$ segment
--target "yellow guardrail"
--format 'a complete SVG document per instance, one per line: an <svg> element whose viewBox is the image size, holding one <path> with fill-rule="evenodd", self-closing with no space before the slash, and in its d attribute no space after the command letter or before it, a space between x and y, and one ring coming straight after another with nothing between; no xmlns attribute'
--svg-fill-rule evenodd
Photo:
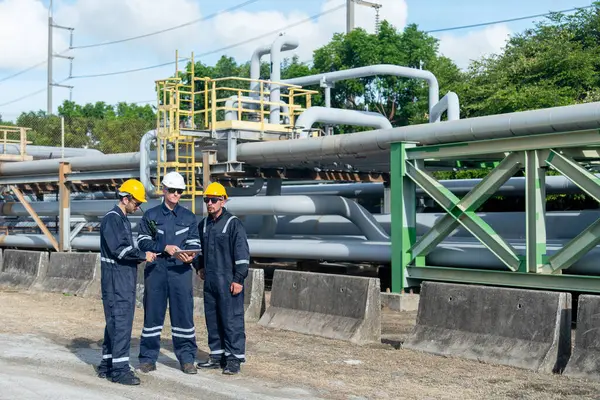
<svg viewBox="0 0 600 400"><path fill-rule="evenodd" d="M30 160L33 158L27 155L26 150L26 145L32 143L27 140L27 131L32 129L23 127L0 125L0 145L2 145L2 153L0 153L0 159L4 161L25 161ZM7 149L8 144L19 144L19 154L8 154Z"/></svg>

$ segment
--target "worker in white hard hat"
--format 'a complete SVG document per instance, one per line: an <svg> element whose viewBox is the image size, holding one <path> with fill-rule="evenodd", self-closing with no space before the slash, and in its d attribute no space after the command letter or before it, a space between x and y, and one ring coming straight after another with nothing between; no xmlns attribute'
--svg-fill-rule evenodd
<svg viewBox="0 0 600 400"><path fill-rule="evenodd" d="M186 188L183 176L176 172L168 172L162 180L164 200L161 204L145 212L140 225L137 244L140 249L157 253L158 255L155 261L146 265L144 276L144 324L141 336L139 359L139 370L146 373L156 370L156 364L160 348L160 338L165 317L168 299L174 352L184 373L191 374L197 373L194 363L196 356L197 348L193 314L193 277L191 263L195 255L200 249L200 241L195 214L178 203Z"/></svg>

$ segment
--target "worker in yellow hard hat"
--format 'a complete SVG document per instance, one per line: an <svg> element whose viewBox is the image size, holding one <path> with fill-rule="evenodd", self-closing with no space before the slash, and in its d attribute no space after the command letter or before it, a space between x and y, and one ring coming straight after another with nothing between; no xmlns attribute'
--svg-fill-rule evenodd
<svg viewBox="0 0 600 400"><path fill-rule="evenodd" d="M209 360L196 364L198 368L212 369L223 368L223 373L231 375L240 373L240 363L245 361L244 290L244 282L248 274L250 258L248 241L245 229L241 221L229 212L224 206L228 197L225 188L219 182L213 182L205 188L203 196L209 215L202 220L199 225L202 254L194 260L194 266L204 283L204 312L208 332Z"/></svg>
<svg viewBox="0 0 600 400"><path fill-rule="evenodd" d="M101 290L106 323L102 351L102 361L98 368L98 377L103 378L110 378L113 382L129 385L137 385L141 382L130 369L129 364L130 341L136 301L135 297L138 263L145 261L153 261L156 256L153 252L146 252L138 249L134 242L130 222L127 215L135 212L141 204L146 202L145 188L141 182L133 178L124 182L118 189L117 195L119 202L102 219L100 230L101 250Z"/></svg>

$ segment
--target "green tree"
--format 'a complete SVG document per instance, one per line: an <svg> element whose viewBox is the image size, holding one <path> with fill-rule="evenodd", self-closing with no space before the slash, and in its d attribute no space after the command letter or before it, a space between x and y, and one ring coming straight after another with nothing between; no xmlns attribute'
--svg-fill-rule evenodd
<svg viewBox="0 0 600 400"><path fill-rule="evenodd" d="M495 114L559 106L600 100L600 3L596 2L594 8L577 11L573 16L556 13L527 30L510 38L503 52L474 62L470 67L468 73L468 83L460 92L465 117Z"/></svg>
<svg viewBox="0 0 600 400"><path fill-rule="evenodd" d="M381 26L378 34L369 34L361 29L356 29L348 34L336 34L330 43L314 51L314 71L322 73L377 64L389 64L429 70L438 78L441 95L460 87L464 77L456 65L449 59L438 55L438 40L418 29L416 25L410 25L400 32L385 20ZM428 89L425 81L389 76L375 76L338 82L332 92L332 107L376 111L386 116L394 126L398 126L426 122L428 118ZM346 130L342 126L341 133Z"/></svg>

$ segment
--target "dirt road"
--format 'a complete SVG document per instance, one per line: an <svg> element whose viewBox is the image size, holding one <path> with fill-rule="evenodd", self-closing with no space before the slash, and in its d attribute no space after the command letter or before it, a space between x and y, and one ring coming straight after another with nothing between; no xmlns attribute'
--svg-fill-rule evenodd
<svg viewBox="0 0 600 400"><path fill-rule="evenodd" d="M156 373L141 375L142 386L133 388L126 388L95 378L93 367L99 360L104 324L101 301L56 294L0 291L0 398L99 398L128 398L141 399L189 397L219 399L223 398L292 399L300 398L357 399L361 398L404 399L571 399L598 398L600 383L536 373L529 371L419 353L400 348L400 344L414 323L415 313L384 313L382 344L358 346L349 343L264 328L255 324L247 324L247 350L248 362L242 366L242 375L234 377L223 376L219 371L201 371L196 375L188 376L179 371L170 343L168 315L163 332L163 350ZM206 333L203 317L195 316L200 359L206 358ZM142 309L136 309L131 365L137 365L137 349L143 314Z"/></svg>

